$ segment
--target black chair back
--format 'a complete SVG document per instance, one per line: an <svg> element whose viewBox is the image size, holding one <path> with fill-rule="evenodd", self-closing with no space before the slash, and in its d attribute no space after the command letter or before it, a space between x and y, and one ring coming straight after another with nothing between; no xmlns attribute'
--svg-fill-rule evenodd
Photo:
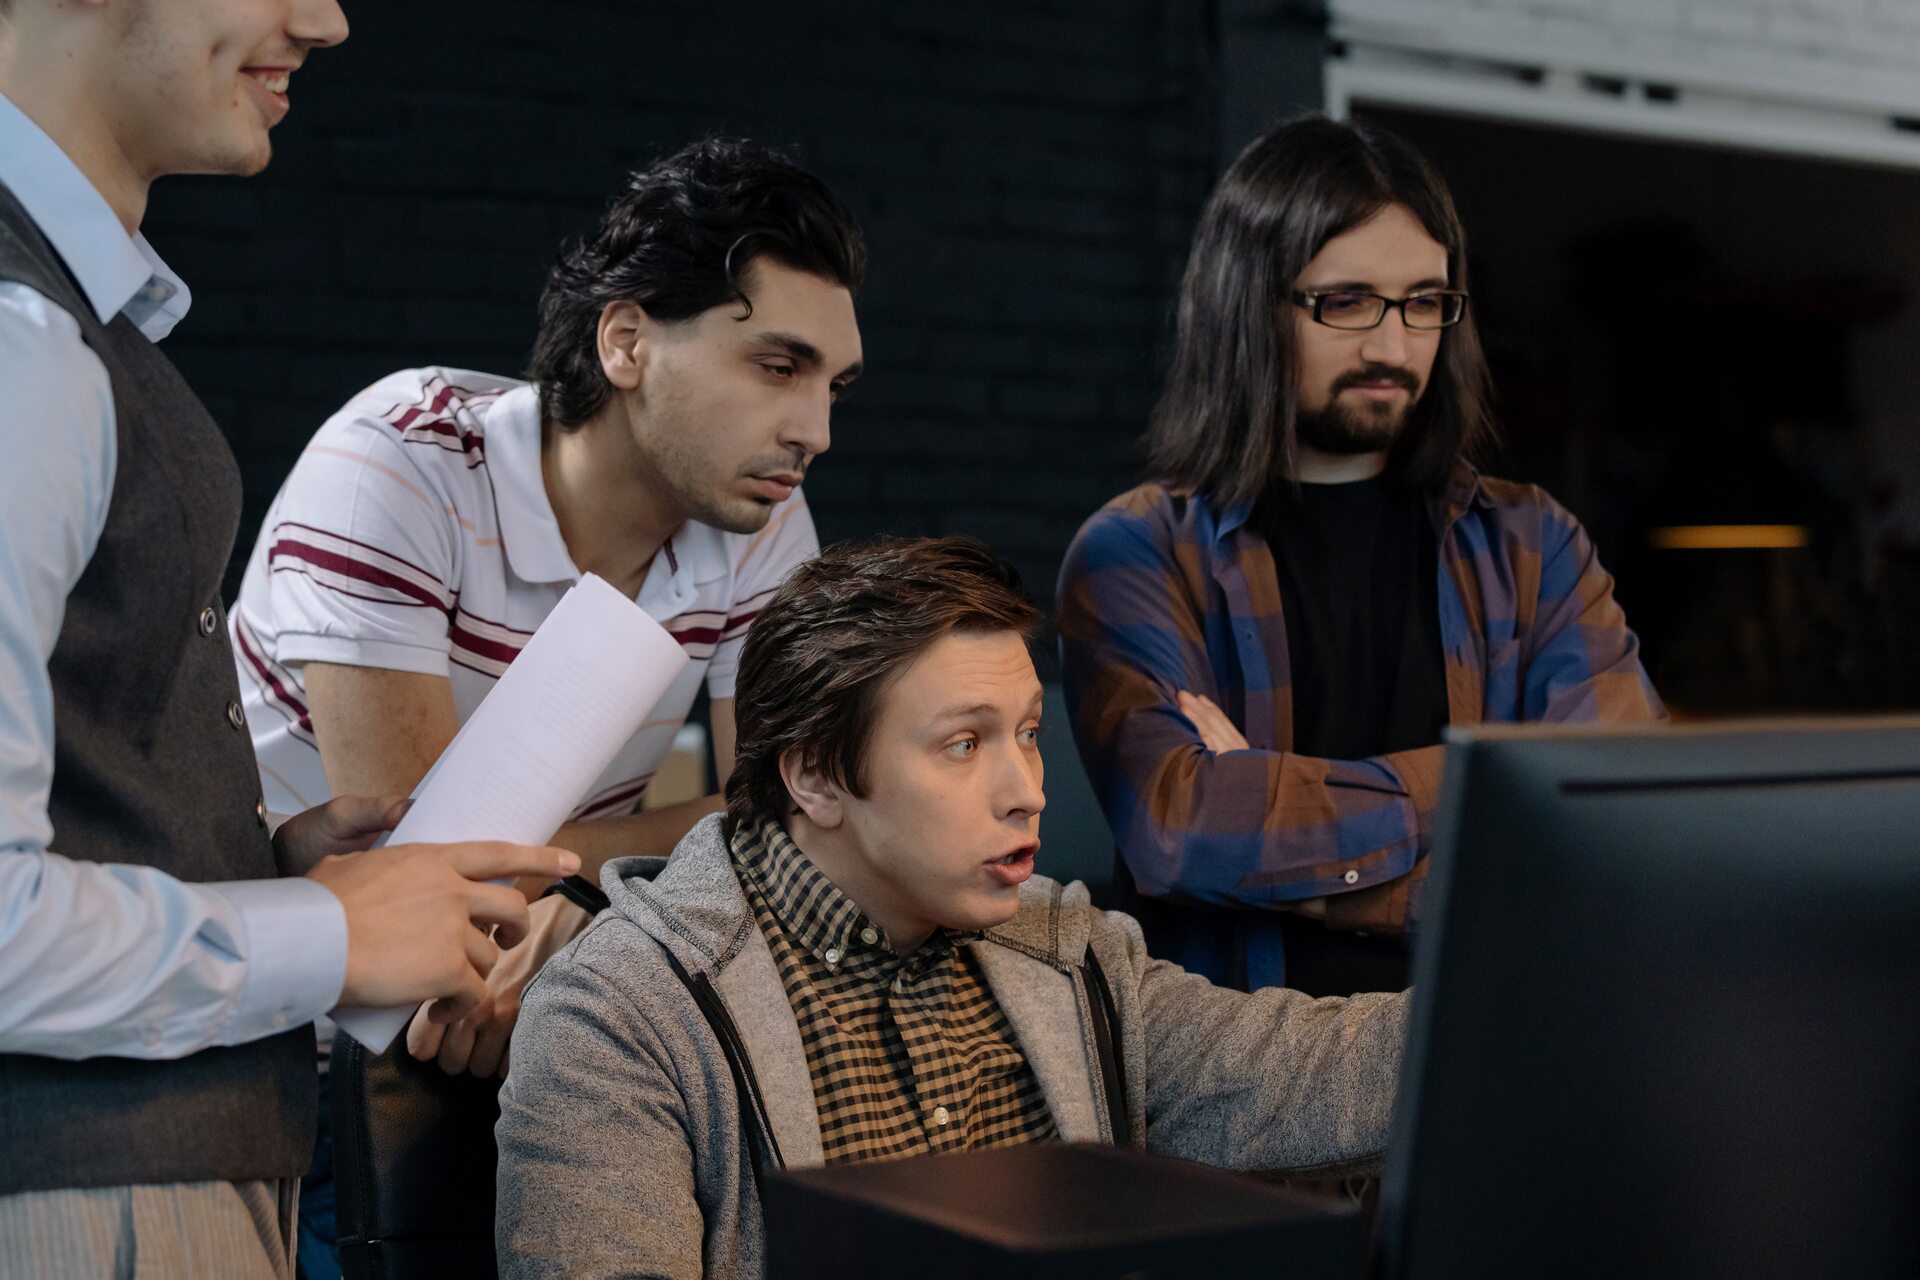
<svg viewBox="0 0 1920 1280"><path fill-rule="evenodd" d="M345 1280L397 1280L446 1276L479 1277L496 1275L494 1228L496 1152L493 1128L498 1115L498 1079L446 1075L435 1063L413 1060L399 1039L385 1054L373 1055L344 1032L336 1034L330 1068L338 1237Z"/></svg>

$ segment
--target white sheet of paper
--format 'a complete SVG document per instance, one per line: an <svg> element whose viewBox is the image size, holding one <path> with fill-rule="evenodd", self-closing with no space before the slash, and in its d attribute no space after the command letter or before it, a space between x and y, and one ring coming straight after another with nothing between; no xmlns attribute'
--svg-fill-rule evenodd
<svg viewBox="0 0 1920 1280"><path fill-rule="evenodd" d="M679 643L632 601L596 575L587 574L562 598L413 792L413 804L387 841L393 843L497 840L536 846L549 840L645 720L689 659ZM332 1018L369 1049L381 1053L411 1018L414 1007L391 1009L338 1009Z"/></svg>

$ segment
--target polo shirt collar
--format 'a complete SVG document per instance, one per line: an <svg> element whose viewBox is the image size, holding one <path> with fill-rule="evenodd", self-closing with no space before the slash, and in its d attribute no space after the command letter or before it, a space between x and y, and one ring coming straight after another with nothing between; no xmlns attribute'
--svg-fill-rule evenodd
<svg viewBox="0 0 1920 1280"><path fill-rule="evenodd" d="M53 139L5 96L0 94L0 178L64 262L102 325L124 312L149 340L157 342L167 336L190 307L191 295L184 282L158 256L140 233L128 236L108 202Z"/></svg>
<svg viewBox="0 0 1920 1280"><path fill-rule="evenodd" d="M582 575L565 544L544 483L541 454L542 423L537 384L524 384L507 391L489 408L486 423L486 449L503 546L513 573L524 583L577 582ZM657 619L671 618L694 600L699 582L716 578L715 563L724 568L725 559L703 554L707 544L690 545L704 528L690 522L676 531L655 557L635 602Z"/></svg>
<svg viewBox="0 0 1920 1280"><path fill-rule="evenodd" d="M530 583L575 582L582 576L569 554L544 484L541 457L541 418L537 388L531 384L513 388L498 398L487 412L485 446L503 547L515 576Z"/></svg>

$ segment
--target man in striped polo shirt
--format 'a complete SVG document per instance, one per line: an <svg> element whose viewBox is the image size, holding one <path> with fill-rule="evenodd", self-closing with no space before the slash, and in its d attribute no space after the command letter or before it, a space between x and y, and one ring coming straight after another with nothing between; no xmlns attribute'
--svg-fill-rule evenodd
<svg viewBox="0 0 1920 1280"><path fill-rule="evenodd" d="M265 517L231 625L247 713L269 806L301 808L339 792L410 792L571 584L590 571L624 591L681 641L692 660L554 841L581 854L588 879L609 855L668 852L696 819L721 807L717 795L641 813L640 800L704 683L710 704L715 770L723 782L732 762L734 674L743 637L761 603L819 545L800 485L810 461L828 448L831 405L861 367L852 295L864 272L864 242L850 211L816 178L763 148L707 140L634 173L593 233L563 254L545 286L530 382L449 367L401 370L359 393L315 434ZM496 969L492 1002L450 1028L415 1019L408 1046L451 1071L499 1071L521 984L586 918L556 896L534 906L534 934Z"/></svg>

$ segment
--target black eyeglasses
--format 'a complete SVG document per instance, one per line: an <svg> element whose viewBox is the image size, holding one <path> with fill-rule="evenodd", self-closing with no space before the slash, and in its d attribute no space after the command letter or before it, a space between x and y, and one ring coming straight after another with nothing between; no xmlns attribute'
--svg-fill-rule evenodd
<svg viewBox="0 0 1920 1280"><path fill-rule="evenodd" d="M1389 309L1400 309L1404 324L1410 329L1431 330L1453 326L1463 317L1469 295L1465 291L1435 290L1421 291L1398 300L1369 292L1347 291L1295 291L1289 295L1292 302L1310 311L1314 321L1329 327L1345 330L1367 330L1382 324Z"/></svg>

